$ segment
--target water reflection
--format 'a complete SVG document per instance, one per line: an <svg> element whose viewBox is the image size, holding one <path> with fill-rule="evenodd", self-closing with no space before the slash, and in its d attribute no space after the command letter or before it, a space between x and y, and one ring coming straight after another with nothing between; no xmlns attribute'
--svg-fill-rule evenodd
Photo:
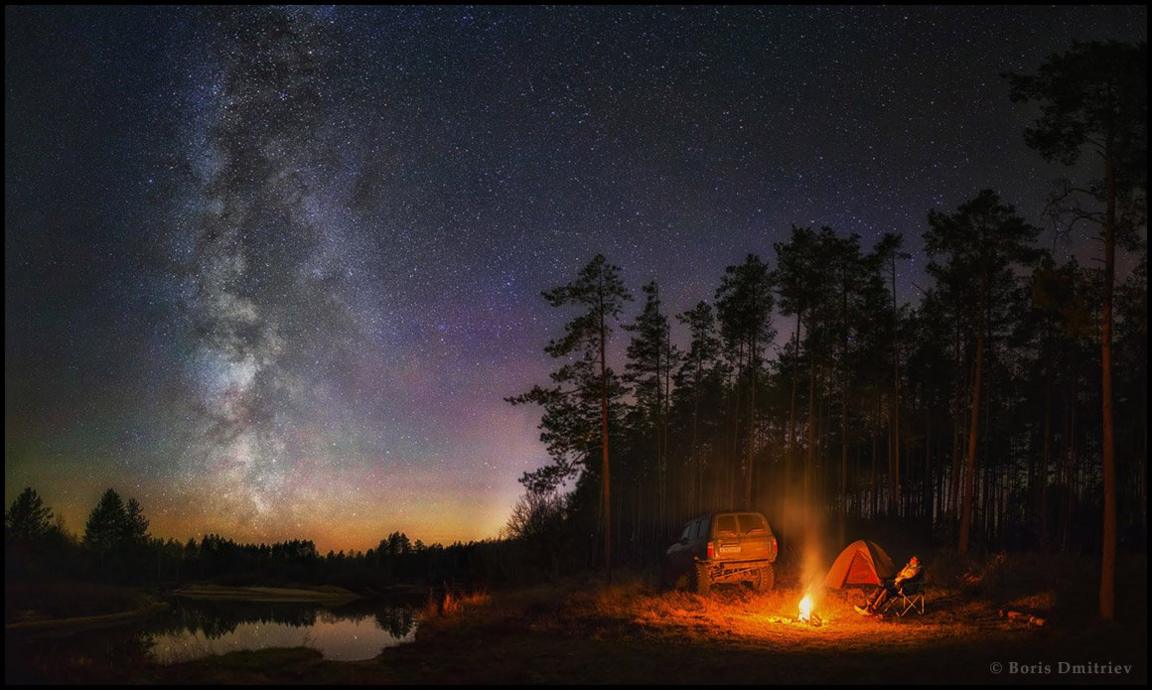
<svg viewBox="0 0 1152 690"><path fill-rule="evenodd" d="M312 604L276 604L245 602L199 602L177 601L171 615L150 630L148 634L153 660L164 665L215 654L274 647L307 646L318 650L329 660L356 660L372 658L384 648L405 642L413 638L416 622L413 606L385 606L357 603L335 608Z"/></svg>
<svg viewBox="0 0 1152 690"><path fill-rule="evenodd" d="M98 630L5 635L6 682L89 682L133 678L155 664L169 664L240 650L305 646L319 650L329 660L357 660L375 657L382 649L412 640L417 624L418 602L403 600L363 600L335 607L319 604L173 600L170 609L141 622Z"/></svg>

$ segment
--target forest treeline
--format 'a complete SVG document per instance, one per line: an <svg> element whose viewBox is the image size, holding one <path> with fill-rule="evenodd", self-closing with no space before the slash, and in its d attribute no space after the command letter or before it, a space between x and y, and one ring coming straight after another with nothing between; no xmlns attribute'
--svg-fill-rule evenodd
<svg viewBox="0 0 1152 690"><path fill-rule="evenodd" d="M1026 219L994 191L985 189L953 209L930 210L922 226L923 286L898 279L913 271L905 237L887 233L871 246L833 228L795 226L767 252L749 254L718 277L716 291L683 313L667 313L658 281L646 282L635 296L618 266L597 255L571 282L542 293L549 304L575 316L544 349L559 364L549 380L508 401L542 408L540 430L551 461L524 476L519 522L540 535L568 534L611 573L612 559L641 563L657 560L684 520L711 509L758 508L793 535L815 526L882 519L922 527L937 542L965 554L977 546L1095 552L1102 558L1101 614L1110 618L1116 543L1143 545L1146 527L1147 389L1146 215L1147 133L1146 44L1078 43L1067 53L1051 56L1034 75L1007 74L1013 100L1034 104L1040 114L1023 136L1040 157L1092 171L1088 183L1057 182L1042 219ZM1091 263L1064 256L1090 237ZM626 303L639 299L638 316L623 318ZM1041 221L1054 224L1054 237L1042 241ZM1118 254L1131 271L1116 280Z"/></svg>
<svg viewBox="0 0 1152 690"><path fill-rule="evenodd" d="M214 534L184 541L158 538L149 534L149 523L139 503L131 497L126 503L114 489L106 490L90 514L81 535L72 534L33 488L25 488L5 512L5 570L7 582L78 580L167 587L194 582L210 582L226 585L335 585L362 592L392 590L398 585L439 587L523 582L537 573L516 566L525 561L520 542L493 540L426 545L397 530L381 540L375 549L320 553L312 540L291 540L267 544L245 544Z"/></svg>

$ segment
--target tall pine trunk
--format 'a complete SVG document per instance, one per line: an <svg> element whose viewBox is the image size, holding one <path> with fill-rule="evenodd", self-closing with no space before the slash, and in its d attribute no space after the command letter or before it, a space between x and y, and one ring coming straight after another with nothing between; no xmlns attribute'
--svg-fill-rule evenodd
<svg viewBox="0 0 1152 690"><path fill-rule="evenodd" d="M1065 440L1064 459L1062 473L1062 481L1065 491L1064 500L1061 507L1060 526L1060 551L1068 550L1070 544L1071 519L1074 501L1073 478L1076 461L1076 403L1078 395L1078 383L1077 374L1073 366L1073 377L1067 397L1065 407Z"/></svg>
<svg viewBox="0 0 1152 690"><path fill-rule="evenodd" d="M810 354L808 417L807 421L805 459L803 486L804 522L806 528L810 523L813 495L813 473L815 468L816 434L816 363L811 353Z"/></svg>
<svg viewBox="0 0 1152 690"><path fill-rule="evenodd" d="M691 434L692 438L691 445L693 480L693 490L692 501L694 513L701 512L703 503L702 495L703 491L703 478L702 463L699 454L699 418L701 375L701 364L698 356L695 363L695 372L693 390L693 404Z"/></svg>
<svg viewBox="0 0 1152 690"><path fill-rule="evenodd" d="M612 533L611 479L609 455L608 402L609 393L606 366L606 344L605 305L601 296L598 306L599 354L599 363L601 382L601 398L600 402L601 414L602 487L604 518L604 553L607 583L612 584ZM600 290L602 295L604 289L603 280L600 280Z"/></svg>
<svg viewBox="0 0 1152 690"><path fill-rule="evenodd" d="M893 401L891 413L891 451L889 472L890 478L889 506L888 511L890 516L898 515L900 499L900 377L898 324L899 316L897 301L895 279L895 253L893 253L891 264L891 283L893 310L892 333L893 361Z"/></svg>
<svg viewBox="0 0 1152 690"><path fill-rule="evenodd" d="M797 416L796 412L799 370L799 341L802 319L802 311L797 310L797 320L794 337L793 366L788 425L787 448L785 466L785 486L786 498L791 495L793 479L792 475L795 463L796 435L796 422Z"/></svg>
<svg viewBox="0 0 1152 690"><path fill-rule="evenodd" d="M1103 522L1101 576L1099 592L1099 615L1102 620L1112 620L1115 615L1115 573L1117 538L1117 511L1113 421L1112 360L1113 302L1113 288L1115 269L1116 181L1110 146L1105 155L1105 167L1107 206L1104 228L1105 266L1101 335L1102 452L1103 456Z"/></svg>
<svg viewBox="0 0 1152 690"><path fill-rule="evenodd" d="M879 427L876 433L872 434L872 447L870 471L870 507L869 518L875 519L878 509L878 483L877 479L878 441ZM878 428L880 425L881 403L880 394L876 394L876 401L877 405L876 414L876 422Z"/></svg>
<svg viewBox="0 0 1152 690"><path fill-rule="evenodd" d="M1042 545L1047 545L1049 540L1048 507L1048 475L1051 464L1052 446L1052 394L1051 373L1046 378L1045 385L1043 435L1044 433L1042 460L1038 475L1039 491L1037 498L1038 504L1040 541Z"/></svg>
<svg viewBox="0 0 1152 690"><path fill-rule="evenodd" d="M746 468L745 508L749 510L753 508L754 459L757 437L756 394L758 365L756 353L757 345L757 339L754 334L751 339L750 364L751 385L749 407L749 414L750 422L748 430L748 439Z"/></svg>
<svg viewBox="0 0 1152 690"><path fill-rule="evenodd" d="M966 464L966 472L963 484L958 551L962 556L968 552L972 522L973 498L976 468L976 458L978 438L984 352L986 329L986 297L988 286L988 279L982 276L978 304L980 321L977 333L970 416Z"/></svg>
<svg viewBox="0 0 1152 690"><path fill-rule="evenodd" d="M952 464L948 489L948 507L951 517L950 527L956 525L959 515L960 490L962 471L963 429L962 422L964 391L969 389L968 382L959 375L964 366L961 354L959 320L957 320L957 330L954 342L954 363L957 374L953 388L954 398L952 408L953 412L952 437Z"/></svg>
<svg viewBox="0 0 1152 690"><path fill-rule="evenodd" d="M838 503L840 507L840 513L838 523L838 543L844 543L846 535L846 521L848 509L848 468L848 426L847 422L848 412L848 341L847 284L846 267L842 267L842 286L841 323L842 327L841 378L841 460Z"/></svg>

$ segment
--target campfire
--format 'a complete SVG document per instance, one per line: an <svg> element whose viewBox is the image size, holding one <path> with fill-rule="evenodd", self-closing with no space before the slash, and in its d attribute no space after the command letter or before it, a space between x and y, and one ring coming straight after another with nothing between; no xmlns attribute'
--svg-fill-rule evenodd
<svg viewBox="0 0 1152 690"><path fill-rule="evenodd" d="M813 604L811 595L806 593L799 603L799 620L803 622L810 622L812 617L812 606Z"/></svg>
<svg viewBox="0 0 1152 690"><path fill-rule="evenodd" d="M821 627L824 623L820 616L813 612L814 603L812 597L809 593L805 593L798 605L798 614L796 618L785 616L770 616L768 620L772 623L778 623L816 627Z"/></svg>

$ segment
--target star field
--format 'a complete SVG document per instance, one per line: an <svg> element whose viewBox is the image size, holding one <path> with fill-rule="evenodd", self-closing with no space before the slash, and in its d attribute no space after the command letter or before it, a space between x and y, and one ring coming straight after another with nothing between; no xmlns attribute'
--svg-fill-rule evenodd
<svg viewBox="0 0 1152 690"><path fill-rule="evenodd" d="M859 233L867 247L885 231L904 232L914 257L901 270L899 292L911 300L922 278L919 237L930 208L949 209L989 186L1037 222L1053 178L1083 173L1046 164L1025 146L1020 132L1033 113L1010 102L1001 71L1027 71L1076 40L1146 38L1147 12L1137 7L658 7L337 7L292 8L7 8L5 35L5 497L34 485L76 530L104 487L139 498L161 537L218 532L240 539L314 538L321 548L367 548L396 528L429 543L496 536L520 488L516 478L544 461L534 412L502 401L544 379L550 363L540 349L565 319L538 296L600 251L621 267L632 288L657 277L673 313L712 296L724 267L755 251L774 263L771 247L796 223ZM1062 237L1058 251L1088 256L1089 237Z"/></svg>

